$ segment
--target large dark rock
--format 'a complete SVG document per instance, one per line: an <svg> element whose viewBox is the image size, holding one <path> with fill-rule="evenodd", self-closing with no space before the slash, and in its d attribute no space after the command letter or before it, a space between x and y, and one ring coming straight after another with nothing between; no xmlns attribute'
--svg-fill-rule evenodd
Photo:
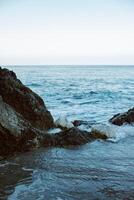
<svg viewBox="0 0 134 200"><path fill-rule="evenodd" d="M30 89L21 83L21 81L17 79L16 75L14 72L7 70L9 69L4 69L0 68L0 96L2 96L4 102L8 104L13 107L15 111L23 115L23 117L27 120L35 127L40 129L45 130L49 128L53 127L53 119L50 113L47 109L42 99L35 93Z"/></svg>
<svg viewBox="0 0 134 200"><path fill-rule="evenodd" d="M19 151L26 151L32 148L37 147L42 139L46 133L46 130L54 126L53 119L50 113L47 109L42 99L36 94L31 90L22 84L20 80L18 80L14 72L4 69L0 68L0 156L6 156Z"/></svg>
<svg viewBox="0 0 134 200"><path fill-rule="evenodd" d="M120 113L113 116L109 121L113 124L120 126L126 123L129 124L134 123L134 108L130 109L126 112L124 113L122 113L120 115Z"/></svg>
<svg viewBox="0 0 134 200"><path fill-rule="evenodd" d="M61 147L73 145L81 145L92 141L96 139L106 139L106 137L100 133L96 132L89 132L82 130L78 129L77 127L73 127L73 124L68 122L66 119L62 118L56 121L62 126L63 130L57 133L53 134L48 134L47 131L50 128L57 127L54 124L53 119L50 113L47 109L43 101L40 97L27 87L22 84L20 80L18 80L14 72L7 70L9 69L4 69L0 68L0 157L5 157L13 153L27 151L39 146L54 146ZM80 121L75 121L74 124L75 126L79 126L82 124L87 124L86 122Z"/></svg>
<svg viewBox="0 0 134 200"><path fill-rule="evenodd" d="M30 122L29 122L19 113L14 110L13 107L12 107L3 101L2 97L0 95L0 156L7 156L16 152L20 151L20 152L29 150L32 148L37 147L40 141L45 133L41 130L33 127Z"/></svg>

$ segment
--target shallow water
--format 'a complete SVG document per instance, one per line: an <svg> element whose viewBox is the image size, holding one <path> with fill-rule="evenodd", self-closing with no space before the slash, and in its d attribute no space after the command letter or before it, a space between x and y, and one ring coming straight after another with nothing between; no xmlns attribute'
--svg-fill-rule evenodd
<svg viewBox="0 0 134 200"><path fill-rule="evenodd" d="M85 199L134 199L134 139L133 135L134 131L134 126L129 126L119 130L119 134L124 135L114 142L105 141L97 141L78 147L65 149L55 148L43 149L19 155L16 157L6 161L0 162L0 198L12 200L16 199L25 200L41 199L39 200L50 199L62 200ZM133 88L134 82L134 67L130 66L45 66L41 66L27 67L29 66L13 67L8 67L17 73L18 78L25 84L40 95L45 101L46 105L53 115L55 119L62 114L66 114L69 120L79 119L84 120L91 121L93 125L100 123L106 123L110 117L119 112L123 112L132 107L133 107L134 92Z"/></svg>

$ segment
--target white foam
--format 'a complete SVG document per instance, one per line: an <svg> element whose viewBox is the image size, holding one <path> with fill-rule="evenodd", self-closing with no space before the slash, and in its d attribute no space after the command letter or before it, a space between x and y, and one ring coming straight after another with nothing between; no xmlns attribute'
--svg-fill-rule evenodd
<svg viewBox="0 0 134 200"><path fill-rule="evenodd" d="M53 134L60 132L62 130L59 128L52 128L54 129L49 129L48 133Z"/></svg>
<svg viewBox="0 0 134 200"><path fill-rule="evenodd" d="M32 172L33 170L34 169L22 167L23 172L24 171L28 171Z"/></svg>
<svg viewBox="0 0 134 200"><path fill-rule="evenodd" d="M100 124L102 125L97 125L91 128L93 129L90 131L95 131L103 135L105 135L109 138L107 139L110 140L114 142L115 140L115 142L119 141L119 140L130 136L134 136L134 126L132 125L126 125L118 126L110 124Z"/></svg>
<svg viewBox="0 0 134 200"><path fill-rule="evenodd" d="M8 163L2 163L1 165L0 163L0 167L4 167L10 164Z"/></svg>
<svg viewBox="0 0 134 200"><path fill-rule="evenodd" d="M71 121L68 121L67 117L65 115L61 115L55 122L55 124L58 128L59 126L65 128L70 128L74 127L74 126Z"/></svg>
<svg viewBox="0 0 134 200"><path fill-rule="evenodd" d="M4 167L8 165L14 165L18 166L19 164L12 162L7 162L7 161L3 163L0 163L0 167Z"/></svg>

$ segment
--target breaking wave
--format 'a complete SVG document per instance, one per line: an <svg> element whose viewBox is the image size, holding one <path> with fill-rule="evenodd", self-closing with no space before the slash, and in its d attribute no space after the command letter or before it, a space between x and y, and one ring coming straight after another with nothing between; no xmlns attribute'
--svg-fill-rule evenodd
<svg viewBox="0 0 134 200"><path fill-rule="evenodd" d="M123 126L119 126L111 124L100 124L102 125L98 124L100 125L94 125L96 126L92 127L92 131L94 131L107 136L109 141L118 142L120 140L130 136L134 136L134 126L132 125L124 124Z"/></svg>

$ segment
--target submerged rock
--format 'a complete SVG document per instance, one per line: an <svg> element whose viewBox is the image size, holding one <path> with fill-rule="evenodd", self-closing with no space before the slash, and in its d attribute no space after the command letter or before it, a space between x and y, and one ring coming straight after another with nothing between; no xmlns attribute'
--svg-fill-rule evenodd
<svg viewBox="0 0 134 200"><path fill-rule="evenodd" d="M124 124L129 124L134 123L134 108L131 109L130 108L127 112L121 113L119 113L113 116L109 121L110 122L113 124L120 126Z"/></svg>
<svg viewBox="0 0 134 200"><path fill-rule="evenodd" d="M88 123L87 121L79 120L75 120L72 122L75 127L76 127L80 126L84 124L85 125L89 124Z"/></svg>
<svg viewBox="0 0 134 200"><path fill-rule="evenodd" d="M13 152L24 151L28 150L34 147L38 146L38 144L45 134L47 129L54 127L53 119L50 113L47 109L42 99L36 94L31 90L22 84L20 80L18 80L14 72L7 70L9 69L4 69L0 68L0 156L12 154Z"/></svg>
<svg viewBox="0 0 134 200"><path fill-rule="evenodd" d="M83 125L90 127L97 122L94 121L91 121L87 122L89 121L79 120L75 120L72 122L75 127L77 127Z"/></svg>
<svg viewBox="0 0 134 200"><path fill-rule="evenodd" d="M91 128L93 124L97 123L94 121L89 121L79 120L75 120L71 123L73 123L74 127L80 127L81 126L86 128L87 129Z"/></svg>

